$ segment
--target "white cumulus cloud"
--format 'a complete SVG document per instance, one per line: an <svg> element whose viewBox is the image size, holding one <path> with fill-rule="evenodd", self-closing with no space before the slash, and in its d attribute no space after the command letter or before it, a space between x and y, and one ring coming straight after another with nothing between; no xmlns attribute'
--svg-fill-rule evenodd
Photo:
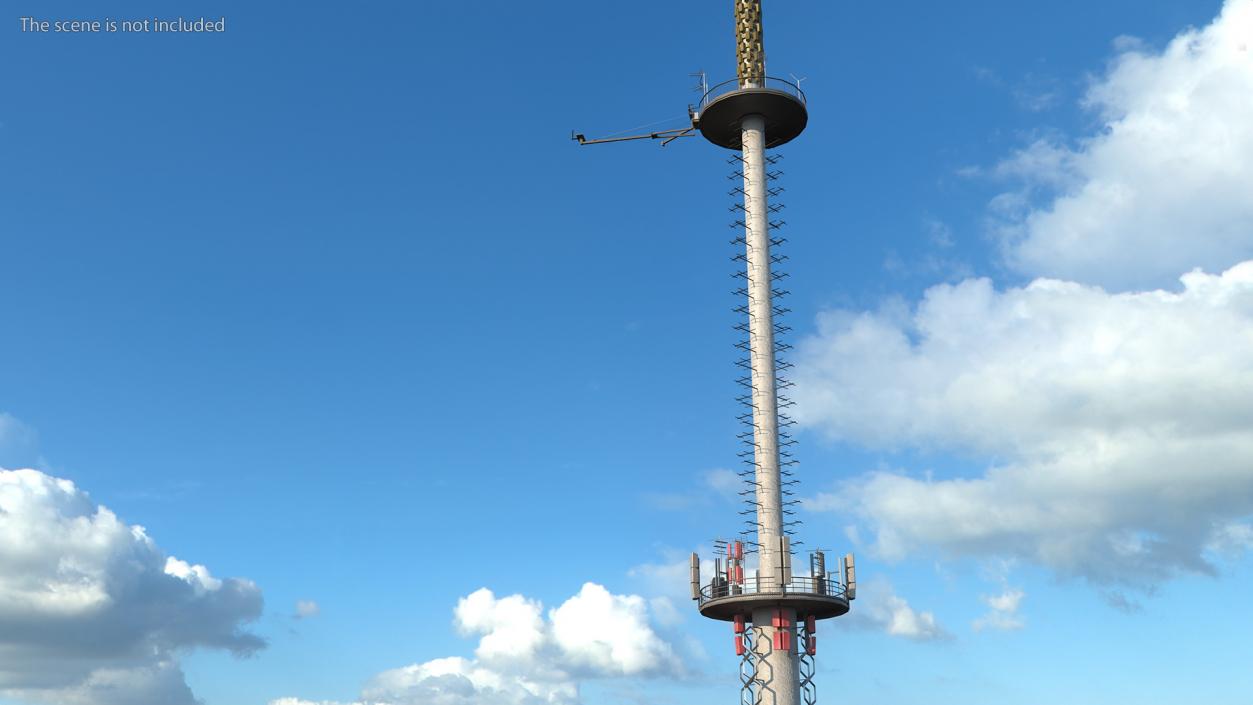
<svg viewBox="0 0 1253 705"><path fill-rule="evenodd" d="M489 662L516 662L529 663L549 636L542 615L542 606L538 601L530 600L520 595L514 595L498 599L489 589L483 588L460 600L454 612L458 628L465 634L480 634L481 638L475 653L479 659Z"/></svg>
<svg viewBox="0 0 1253 705"><path fill-rule="evenodd" d="M677 674L678 661L670 645L655 634L648 623L648 610L644 598L634 595L614 595L596 583L586 583L578 593L550 613L552 636L558 648L572 668L597 674L624 675Z"/></svg>
<svg viewBox="0 0 1253 705"><path fill-rule="evenodd" d="M874 577L860 582L856 601L848 616L840 620L842 624L857 628L868 629L916 641L937 641L947 639L951 636L937 620L932 612L915 610L905 599L898 595L890 581L882 577Z"/></svg>
<svg viewBox="0 0 1253 705"><path fill-rule="evenodd" d="M1219 271L1253 256L1253 146L1253 14L1253 0L1228 0L1219 16L1205 28L1183 31L1161 51L1152 51L1129 39L1120 40L1118 57L1086 93L1085 105L1103 123L1097 133L1075 140L1043 139L999 165L999 173L1023 178L1024 190L997 198L993 205L1002 220L999 228L1008 261L1023 273L1102 285L1116 291L1169 285L1178 274L1196 267Z"/></svg>
<svg viewBox="0 0 1253 705"><path fill-rule="evenodd" d="M580 681L601 678L676 676L682 674L682 667L671 645L651 628L649 603L642 596L613 594L601 585L588 582L576 594L546 614L541 602L517 594L500 598L485 587L461 599L454 610L454 622L461 633L480 637L474 658L448 657L385 671L372 678L363 689L360 701L351 705L578 705ZM287 697L271 701L270 705L348 705Z"/></svg>
<svg viewBox="0 0 1253 705"><path fill-rule="evenodd" d="M579 701L576 682L549 674L536 677L522 671L508 671L491 668L464 658L452 657L438 659L380 673L363 689L364 705L573 705Z"/></svg>
<svg viewBox="0 0 1253 705"><path fill-rule="evenodd" d="M34 470L0 470L0 695L29 701L76 705L175 705L195 703L176 660L177 652L196 647L220 648L244 656L265 646L262 640L242 627L261 614L262 592L248 580L214 578L204 566L190 564L163 553L141 527L126 524L71 483Z"/></svg>
<svg viewBox="0 0 1253 705"><path fill-rule="evenodd" d="M859 517L875 534L875 548L886 557L900 557L922 547L938 547L950 554L1025 560L1098 583L1148 588L1179 572L1214 572L1206 553L1213 545L1239 546L1242 521L1253 513L1253 281L1253 261L1219 274L1191 273L1182 278L1182 292L1155 291L1112 294L1095 287L1048 279L998 292L987 279L933 287L912 311L823 315L817 333L801 346L797 397L801 422L833 437L873 447L923 447L987 459L978 475L937 480L901 472L872 472L817 500L810 506L843 509Z"/></svg>

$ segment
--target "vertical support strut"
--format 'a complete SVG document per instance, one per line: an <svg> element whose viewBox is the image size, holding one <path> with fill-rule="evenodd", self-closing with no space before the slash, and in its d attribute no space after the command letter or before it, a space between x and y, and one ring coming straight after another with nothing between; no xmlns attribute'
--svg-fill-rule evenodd
<svg viewBox="0 0 1253 705"><path fill-rule="evenodd" d="M762 689L758 676L758 665L760 658L756 650L756 644L759 640L756 629L747 629L744 633L736 636L742 641L740 651L742 655L740 667L741 693L741 705L760 705Z"/></svg>
<svg viewBox="0 0 1253 705"><path fill-rule="evenodd" d="M816 685L812 682L816 671L815 656L809 652L808 646L814 635L808 627L798 622L799 684L802 705L816 705Z"/></svg>

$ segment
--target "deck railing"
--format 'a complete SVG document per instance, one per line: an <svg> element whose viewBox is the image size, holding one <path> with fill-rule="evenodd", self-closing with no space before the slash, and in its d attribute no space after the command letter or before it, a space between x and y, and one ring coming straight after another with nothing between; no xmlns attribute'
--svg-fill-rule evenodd
<svg viewBox="0 0 1253 705"><path fill-rule="evenodd" d="M794 576L790 582L785 583L762 576L753 576L740 583L729 582L722 578L717 578L711 583L702 587L700 592L699 605L711 600L735 596L748 595L792 594L815 595L834 597L843 597L846 593L846 587L836 578L834 573L828 573L824 576Z"/></svg>
<svg viewBox="0 0 1253 705"><path fill-rule="evenodd" d="M737 91L741 88L738 79L732 79L718 84L706 90L699 103L699 108L702 112L708 104L723 95ZM797 84L787 80L768 76L765 80L765 85L760 87L784 92L798 99L802 104L806 104L805 94Z"/></svg>

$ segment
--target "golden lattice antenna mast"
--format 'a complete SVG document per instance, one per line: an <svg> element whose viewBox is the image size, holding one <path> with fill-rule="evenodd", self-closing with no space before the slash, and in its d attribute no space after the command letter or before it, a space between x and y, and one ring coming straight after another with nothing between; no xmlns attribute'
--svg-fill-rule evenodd
<svg viewBox="0 0 1253 705"><path fill-rule="evenodd" d="M765 73L765 61L761 4L759 0L736 0L735 5L736 36L737 42L737 70L740 87L759 87L764 85Z"/></svg>

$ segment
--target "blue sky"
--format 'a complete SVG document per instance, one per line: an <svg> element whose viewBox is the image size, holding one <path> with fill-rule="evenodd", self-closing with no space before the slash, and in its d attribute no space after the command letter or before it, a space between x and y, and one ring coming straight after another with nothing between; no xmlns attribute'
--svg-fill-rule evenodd
<svg viewBox="0 0 1253 705"><path fill-rule="evenodd" d="M501 693L533 686L554 704L726 702L738 695L726 625L701 621L685 598L684 556L737 529L723 480L738 460L727 154L698 139L577 148L569 130L596 136L643 125L682 127L697 69L720 81L734 72L729 3L607 7L585 3L145 4L13 3L0 57L8 78L0 108L0 260L8 294L0 297L0 468L36 470L0 483L9 536L0 546L0 703L189 702L188 690L209 705L522 701ZM1253 582L1253 439L1241 425L1253 416L1253 316L1253 211L1249 210L1253 17L1249 0L870 4L765 3L769 74L804 78L810 129L782 152L803 490L806 544L857 552L863 587L851 616L821 626L820 696L904 703L1249 702L1253 681L1242 659L1253 620L1241 605ZM226 17L222 35L22 33L16 17L37 10L43 18Z"/></svg>

